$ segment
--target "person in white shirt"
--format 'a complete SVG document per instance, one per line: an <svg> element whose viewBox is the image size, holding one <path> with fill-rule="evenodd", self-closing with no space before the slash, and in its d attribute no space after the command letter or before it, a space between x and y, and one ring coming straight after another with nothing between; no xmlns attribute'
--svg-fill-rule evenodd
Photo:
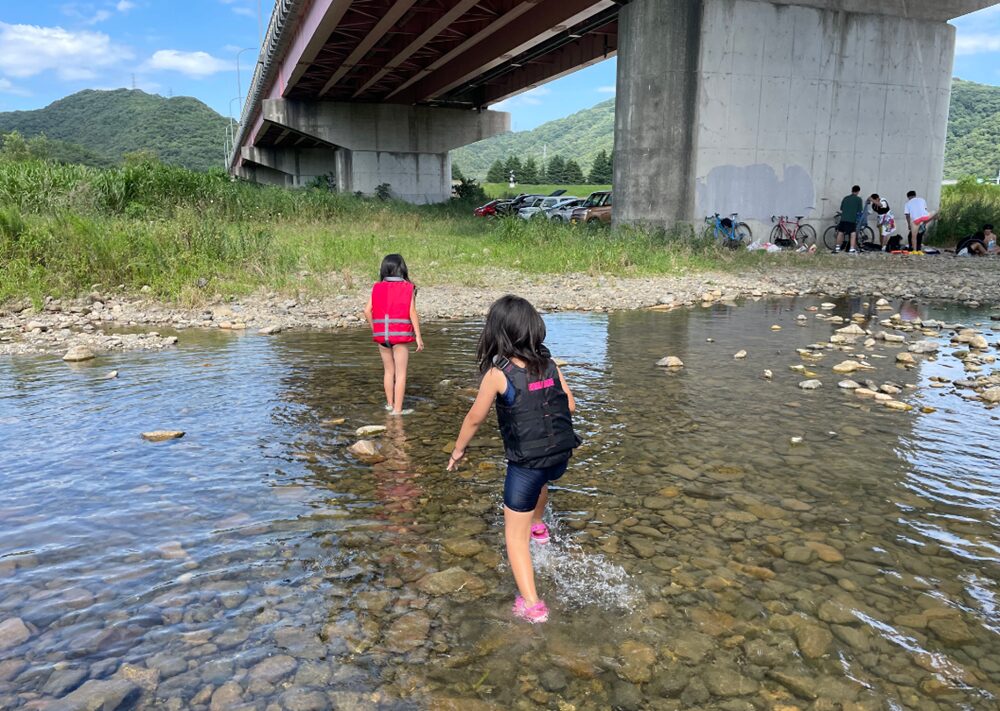
<svg viewBox="0 0 1000 711"><path fill-rule="evenodd" d="M921 246L919 242L919 232L921 227L930 223L937 217L937 213L931 213L928 209L926 201L922 198L918 197L916 191L911 190L907 194L908 201L905 206L904 210L910 234L910 251L914 252L919 250Z"/></svg>

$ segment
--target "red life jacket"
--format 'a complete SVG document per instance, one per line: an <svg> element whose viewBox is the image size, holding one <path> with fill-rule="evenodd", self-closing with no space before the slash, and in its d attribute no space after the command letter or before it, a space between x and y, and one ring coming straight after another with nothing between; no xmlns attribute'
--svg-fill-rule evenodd
<svg viewBox="0 0 1000 711"><path fill-rule="evenodd" d="M373 338L376 342L391 345L414 342L415 336L412 323L409 317L414 289L413 283L400 279L391 279L374 283L371 294Z"/></svg>

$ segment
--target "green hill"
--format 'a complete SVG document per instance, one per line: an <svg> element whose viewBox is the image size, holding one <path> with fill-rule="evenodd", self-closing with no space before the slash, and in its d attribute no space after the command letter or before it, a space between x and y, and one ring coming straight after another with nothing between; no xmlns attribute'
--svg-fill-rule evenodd
<svg viewBox="0 0 1000 711"><path fill-rule="evenodd" d="M77 161L99 166L119 162L125 153L141 150L154 151L163 162L198 170L222 166L224 140L227 120L203 103L191 97L167 98L137 90L120 89L111 91L85 90L59 100L42 109L0 113L0 134L16 130L26 137L43 134L54 142L54 158L66 161Z"/></svg>
<svg viewBox="0 0 1000 711"><path fill-rule="evenodd" d="M451 152L453 162L459 166L465 175L483 180L491 164L498 159L502 161L514 154L523 160L533 157L541 165L544 152L550 158L557 154L566 159L575 159L586 173L590 169L594 156L603 149L610 154L613 146L615 100L611 99L566 117L546 123L530 131L503 134Z"/></svg>
<svg viewBox="0 0 1000 711"><path fill-rule="evenodd" d="M1000 170L1000 86L990 86L957 79L953 83L945 164L945 179L957 179L969 175L982 178L995 178Z"/></svg>
<svg viewBox="0 0 1000 711"><path fill-rule="evenodd" d="M596 153L601 150L611 151L613 144L614 118L614 99L561 119L544 124L531 131L503 134L455 151L451 155L464 174L482 180L493 161L515 155L523 160L533 156L540 162L545 146L549 157L558 154L567 159L575 158L587 172ZM995 178L1000 167L1000 88L956 79L953 88L944 175L945 179L956 179L970 175L985 178Z"/></svg>

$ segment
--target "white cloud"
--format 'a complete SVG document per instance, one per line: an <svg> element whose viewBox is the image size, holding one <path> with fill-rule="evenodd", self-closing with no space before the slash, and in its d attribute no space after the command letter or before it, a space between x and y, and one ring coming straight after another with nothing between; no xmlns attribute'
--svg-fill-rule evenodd
<svg viewBox="0 0 1000 711"><path fill-rule="evenodd" d="M255 19L257 18L257 13L254 9L246 7L238 6L231 9L235 14Z"/></svg>
<svg viewBox="0 0 1000 711"><path fill-rule="evenodd" d="M14 25L0 22L0 74L18 78L31 77L50 70L55 72L60 79L68 80L87 79L97 77L101 71L117 65L133 56L129 48L113 43L107 34L91 31L68 31L60 27L43 27L31 25Z"/></svg>
<svg viewBox="0 0 1000 711"><path fill-rule="evenodd" d="M596 89L597 93L608 94L616 94L616 85L608 85L606 86L601 86Z"/></svg>
<svg viewBox="0 0 1000 711"><path fill-rule="evenodd" d="M127 12L136 7L136 3L129 0L120 0L116 5L117 11L123 13Z"/></svg>
<svg viewBox="0 0 1000 711"><path fill-rule="evenodd" d="M971 34L967 35L960 35L956 41L956 55L972 55L1000 51L1000 36L989 34Z"/></svg>
<svg viewBox="0 0 1000 711"><path fill-rule="evenodd" d="M545 86L533 88L518 95L504 100L490 107L491 109L501 111L509 111L519 107L532 106L538 106L544 103L542 98L551 94L551 89Z"/></svg>
<svg viewBox="0 0 1000 711"><path fill-rule="evenodd" d="M233 68L231 63L215 57L203 51L189 52L174 50L159 50L152 55L145 68L154 70L175 71L197 78L205 77L219 72L228 71Z"/></svg>
<svg viewBox="0 0 1000 711"><path fill-rule="evenodd" d="M90 25L95 25L103 22L111 18L112 14L109 10L97 10L93 16L85 20L85 24Z"/></svg>
<svg viewBox="0 0 1000 711"><path fill-rule="evenodd" d="M0 93L4 93L19 96L29 96L30 92L13 84L10 80L0 77Z"/></svg>

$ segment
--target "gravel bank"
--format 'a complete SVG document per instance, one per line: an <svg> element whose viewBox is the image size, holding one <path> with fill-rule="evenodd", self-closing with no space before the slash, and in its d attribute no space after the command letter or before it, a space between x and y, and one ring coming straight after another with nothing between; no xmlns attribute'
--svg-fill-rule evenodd
<svg viewBox="0 0 1000 711"><path fill-rule="evenodd" d="M949 256L900 258L880 255L804 257L790 254L788 265L766 270L633 279L584 275L570 275L545 278L495 270L484 273L480 281L493 286L422 286L417 301L425 322L481 316L493 300L506 293L517 293L531 300L540 310L611 311L696 304L706 300L730 300L750 296L817 294L835 296L851 293L899 298L959 301L987 307L1000 304L1000 259L959 259ZM48 300L42 310L35 310L28 301L9 303L0 309L0 355L51 353L63 355L71 346L83 345L98 354L103 352L163 349L177 342L174 336L162 336L153 329L185 330L190 328L248 330L265 334L307 329L328 330L361 326L368 286L341 287L338 293L316 298L261 294L229 301L218 299L198 308L181 308L98 287L92 293L76 300ZM128 329L137 333L113 333L117 329Z"/></svg>

